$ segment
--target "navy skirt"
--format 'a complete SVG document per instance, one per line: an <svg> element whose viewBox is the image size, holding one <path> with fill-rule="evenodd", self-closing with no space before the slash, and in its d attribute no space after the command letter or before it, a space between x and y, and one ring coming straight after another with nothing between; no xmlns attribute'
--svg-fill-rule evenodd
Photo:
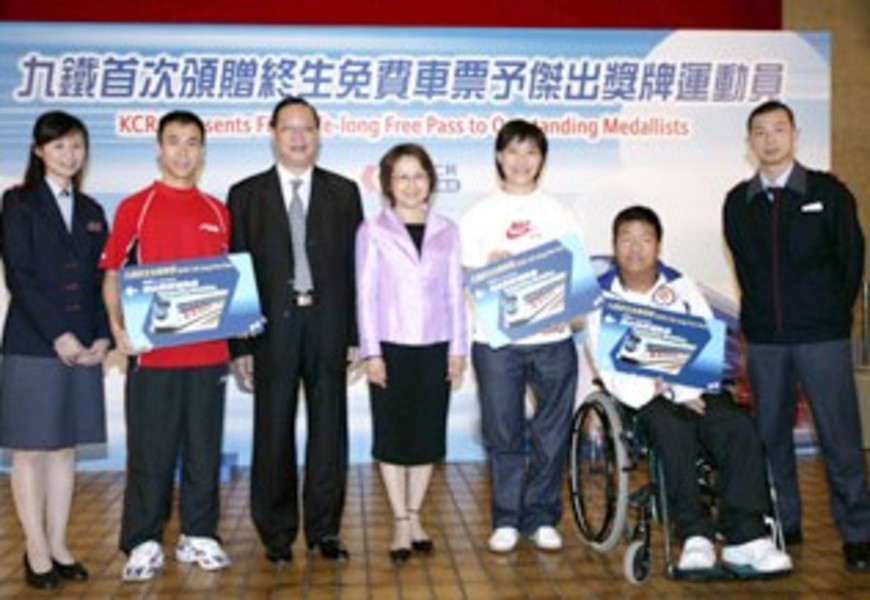
<svg viewBox="0 0 870 600"><path fill-rule="evenodd" d="M0 447L22 450L55 450L83 444L97 444L106 442L106 425L102 366L66 366L58 358L15 355L3 355L0 367Z"/></svg>
<svg viewBox="0 0 870 600"><path fill-rule="evenodd" d="M387 388L370 385L373 426L373 457L379 461L406 466L429 464L444 458L446 451L446 428L450 383L447 379L448 342L422 346L409 346L381 342L381 349L387 372Z"/></svg>

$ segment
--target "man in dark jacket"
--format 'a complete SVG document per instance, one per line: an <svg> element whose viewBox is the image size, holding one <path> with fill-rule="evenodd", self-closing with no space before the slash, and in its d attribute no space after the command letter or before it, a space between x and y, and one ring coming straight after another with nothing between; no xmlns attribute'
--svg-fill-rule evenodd
<svg viewBox="0 0 870 600"><path fill-rule="evenodd" d="M846 566L851 570L870 571L870 492L867 485L850 341L853 306L864 272L864 240L856 214L856 201L848 189L830 174L807 169L793 158L798 134L791 109L779 101L768 101L754 109L747 120L748 143L760 166L754 177L735 186L728 194L724 206L724 229L742 292L741 323L747 342L747 363L761 437L766 446L774 476L782 522L788 543L801 542L801 511L792 434L799 385L809 402L826 465L834 521L842 537Z"/></svg>

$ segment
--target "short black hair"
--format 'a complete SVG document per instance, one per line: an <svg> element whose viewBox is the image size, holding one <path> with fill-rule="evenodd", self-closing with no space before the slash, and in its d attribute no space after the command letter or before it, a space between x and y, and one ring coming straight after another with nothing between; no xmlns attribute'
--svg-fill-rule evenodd
<svg viewBox="0 0 870 600"><path fill-rule="evenodd" d="M548 142L545 134L541 128L534 123L521 119L514 119L505 123L500 129L497 135L495 143L495 152L498 153L502 151L512 142L516 140L520 142L530 140L536 145L542 156L542 160L541 167L535 177L536 181L546 162L548 147ZM504 180L504 171L496 158L496 168L500 179Z"/></svg>
<svg viewBox="0 0 870 600"><path fill-rule="evenodd" d="M281 110L288 106L299 105L307 107L311 112L314 118L315 124L319 130L320 124L320 118L318 113L314 106L301 96L288 95L278 102L273 109L269 123L270 127L275 127L277 123L278 117Z"/></svg>
<svg viewBox="0 0 870 600"><path fill-rule="evenodd" d="M636 205L624 209L617 214L613 222L612 229L613 243L617 242L618 233L621 226L627 223L639 221L648 224L654 229L658 243L662 241L663 231L659 217L651 208L640 205Z"/></svg>
<svg viewBox="0 0 870 600"><path fill-rule="evenodd" d="M779 110L785 111L792 126L795 127L795 118L792 109L784 103L778 100L769 100L755 107L751 112L747 120L747 132L751 132L753 120L758 116L764 114Z"/></svg>
<svg viewBox="0 0 870 600"><path fill-rule="evenodd" d="M162 142L162 135L166 127L172 123L178 123L182 125L195 125L200 132L202 145L205 145L206 137L206 131L204 123L200 117L191 111L183 110L174 110L163 115L160 119L158 124L157 137L158 142Z"/></svg>

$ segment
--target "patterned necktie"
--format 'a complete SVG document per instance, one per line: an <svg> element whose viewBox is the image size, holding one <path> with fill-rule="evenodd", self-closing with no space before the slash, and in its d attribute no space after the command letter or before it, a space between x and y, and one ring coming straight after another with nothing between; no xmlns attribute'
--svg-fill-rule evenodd
<svg viewBox="0 0 870 600"><path fill-rule="evenodd" d="M299 189L302 184L302 180L294 179L290 182L292 186L292 196L289 208L289 214L294 262L294 290L298 292L308 292L312 290L312 279L306 251L306 236L305 215L302 200L299 194Z"/></svg>

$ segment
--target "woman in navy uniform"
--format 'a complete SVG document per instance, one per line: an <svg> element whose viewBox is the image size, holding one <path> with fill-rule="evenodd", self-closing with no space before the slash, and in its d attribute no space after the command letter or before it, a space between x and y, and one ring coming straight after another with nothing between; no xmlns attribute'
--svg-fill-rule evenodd
<svg viewBox="0 0 870 600"><path fill-rule="evenodd" d="M24 565L26 583L36 588L55 588L64 580L87 580L88 572L72 555L66 544L66 530L74 487L76 445L106 442L102 369L101 365L111 342L101 294L102 276L97 265L108 231L102 208L78 189L89 150L87 128L77 117L56 110L42 114L34 124L32 145L23 184L4 193L2 215L2 255L10 301L3 337L2 380L0 387L0 446L12 450L11 484L16 510L26 537Z"/></svg>

